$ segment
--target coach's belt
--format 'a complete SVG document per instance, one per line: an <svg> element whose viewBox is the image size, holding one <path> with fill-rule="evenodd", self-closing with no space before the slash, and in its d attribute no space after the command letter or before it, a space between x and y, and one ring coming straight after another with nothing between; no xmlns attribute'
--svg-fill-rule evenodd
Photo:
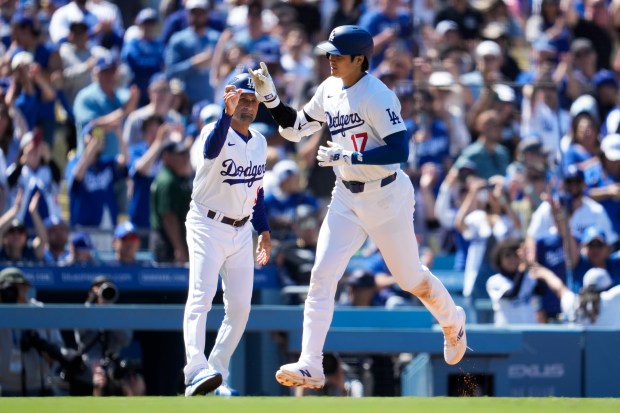
<svg viewBox="0 0 620 413"><path fill-rule="evenodd" d="M371 183L367 183L355 181L348 181L342 180L344 186L348 189L353 193L359 193L364 191L366 186ZM380 187L383 187L395 181L397 177L397 173L396 172L380 180Z"/></svg>
<svg viewBox="0 0 620 413"><path fill-rule="evenodd" d="M225 224L230 225L234 227L240 227L244 225L248 220L251 216L247 216L241 219L235 219L224 216L210 209L207 214L207 218L214 219ZM221 216L219 218L215 218L219 216L217 215Z"/></svg>

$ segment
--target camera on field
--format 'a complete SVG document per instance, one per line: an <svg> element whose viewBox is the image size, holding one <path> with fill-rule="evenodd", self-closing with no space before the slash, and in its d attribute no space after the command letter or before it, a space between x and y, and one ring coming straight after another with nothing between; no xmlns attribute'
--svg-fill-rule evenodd
<svg viewBox="0 0 620 413"><path fill-rule="evenodd" d="M87 304L113 304L118 300L120 293L118 288L108 276L101 275L94 278L88 293Z"/></svg>
<svg viewBox="0 0 620 413"><path fill-rule="evenodd" d="M103 302L107 304L116 302L118 300L119 294L118 288L111 282L104 282L100 287L98 291L98 296Z"/></svg>

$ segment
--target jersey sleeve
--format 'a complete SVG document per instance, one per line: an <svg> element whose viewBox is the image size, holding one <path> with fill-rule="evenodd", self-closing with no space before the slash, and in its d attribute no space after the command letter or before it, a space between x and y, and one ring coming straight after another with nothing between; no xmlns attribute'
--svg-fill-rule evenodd
<svg viewBox="0 0 620 413"><path fill-rule="evenodd" d="M328 87L328 81L326 80L320 84L311 100L304 106L303 110L307 115L316 120L320 122L326 122L325 112L323 106L323 96L325 92L326 87Z"/></svg>
<svg viewBox="0 0 620 413"><path fill-rule="evenodd" d="M395 94L389 90L385 90L376 95L370 96L365 102L365 118L368 119L371 126L375 131L379 137L383 138L401 131L406 131L406 127L401 115L401 106L399 101Z"/></svg>

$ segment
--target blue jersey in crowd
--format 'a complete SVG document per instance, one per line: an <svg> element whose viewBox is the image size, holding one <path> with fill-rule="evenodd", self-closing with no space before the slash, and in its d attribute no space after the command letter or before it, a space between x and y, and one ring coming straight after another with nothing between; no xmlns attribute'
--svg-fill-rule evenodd
<svg viewBox="0 0 620 413"><path fill-rule="evenodd" d="M547 268L557 275L563 282L566 282L566 270L564 249L561 236L556 235L550 235L536 240L536 261L542 266ZM552 292L548 287L541 298L542 302L541 305L543 310L551 317L555 317L561 313L560 301L556 294Z"/></svg>
<svg viewBox="0 0 620 413"><path fill-rule="evenodd" d="M151 185L160 168L160 164L158 161L148 175L143 175L136 170L136 163L148 150L148 146L145 142L141 142L133 145L129 148L130 160L129 176L132 180L133 184L133 190L131 199L129 200L128 213L131 221L137 228L146 229L150 228L150 199Z"/></svg>
<svg viewBox="0 0 620 413"><path fill-rule="evenodd" d="M113 224L116 225L118 214L118 206L114 189L114 184L120 180L127 177L127 168L121 166L114 160L100 160L95 164L90 166L81 181L74 179L74 171L80 157L74 157L67 165L66 177L70 201L70 223L71 227L78 225L94 227L100 226L107 207Z"/></svg>
<svg viewBox="0 0 620 413"><path fill-rule="evenodd" d="M163 42L157 39L153 40L147 40L140 38L135 38L124 44L121 55L121 59L131 68L132 76L130 83L137 86L140 91L140 99L139 106L143 106L149 103L148 87L150 79L154 74L162 71L164 67L164 53L165 47Z"/></svg>

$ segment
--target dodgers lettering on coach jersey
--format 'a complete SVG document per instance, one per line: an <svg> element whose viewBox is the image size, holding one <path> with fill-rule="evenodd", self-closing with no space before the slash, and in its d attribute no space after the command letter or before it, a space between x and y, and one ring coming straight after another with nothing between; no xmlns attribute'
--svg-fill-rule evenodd
<svg viewBox="0 0 620 413"><path fill-rule="evenodd" d="M199 165L194 180L192 197L193 201L221 213L230 218L244 218L252 213L258 192L262 186L266 167L265 162L267 150L267 145L265 137L257 131L251 128L249 129L253 137L246 142L236 131L229 127L225 142L218 156L213 159L203 159ZM199 137L201 147L203 147L206 139L215 126L215 122L204 127Z"/></svg>
<svg viewBox="0 0 620 413"><path fill-rule="evenodd" d="M379 80L373 76L365 75L359 81L349 88L343 89L342 80L334 77L329 77L320 85L311 101L304 107L304 111L311 117L322 122L326 122L330 132L332 141L341 145L348 150L361 152L385 145L383 138L407 129L400 115L401 107L397 96ZM334 167L337 176L345 180L366 182L381 179L400 169L399 163L389 165L359 165Z"/></svg>

